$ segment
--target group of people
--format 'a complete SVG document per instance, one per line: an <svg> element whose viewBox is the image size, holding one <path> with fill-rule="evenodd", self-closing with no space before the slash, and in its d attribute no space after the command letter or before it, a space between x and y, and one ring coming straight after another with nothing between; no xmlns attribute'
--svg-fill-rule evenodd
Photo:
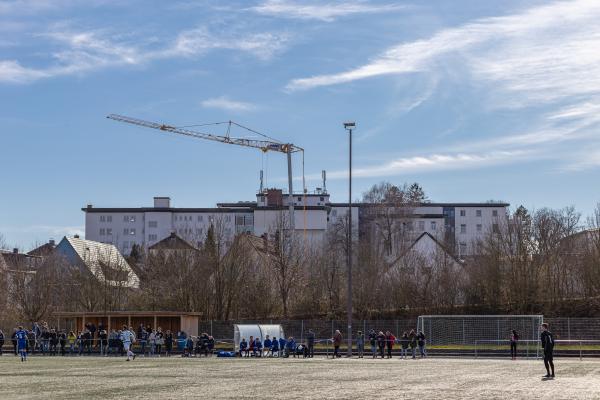
<svg viewBox="0 0 600 400"><path fill-rule="evenodd" d="M384 332L371 329L366 339L363 331L358 331L356 340L357 346L358 358L363 358L365 351L365 340L368 339L370 346L371 354L374 359L378 357L385 358L392 358L392 352L395 344L400 344L400 357L405 359L409 354L409 349L413 359L417 358L417 347L419 351L420 358L426 358L425 340L425 336L422 331L416 332L412 330L409 332L405 331L399 339L389 331ZM332 340L334 348L334 358L341 357L339 350L343 339L340 331L336 330L333 336Z"/></svg>
<svg viewBox="0 0 600 400"><path fill-rule="evenodd" d="M238 353L240 357L299 357L310 358L314 357L315 333L310 329L305 340L302 344L297 344L294 338L291 336L286 339L282 337L278 339L278 337L267 335L263 341L258 337L250 336L248 342L245 337L240 340Z"/></svg>

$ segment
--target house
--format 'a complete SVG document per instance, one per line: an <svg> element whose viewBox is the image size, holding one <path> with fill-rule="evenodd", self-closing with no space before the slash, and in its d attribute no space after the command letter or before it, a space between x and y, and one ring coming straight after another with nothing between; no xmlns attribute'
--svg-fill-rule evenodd
<svg viewBox="0 0 600 400"><path fill-rule="evenodd" d="M71 265L80 267L86 269L102 283L106 283L112 286L118 286L130 288L139 288L139 279L122 255L114 245L81 239L78 235L71 237L64 237L56 247L55 250L56 254L65 258Z"/></svg>
<svg viewBox="0 0 600 400"><path fill-rule="evenodd" d="M170 254L177 253L182 254L180 253L190 254L199 253L201 249L199 249L178 235L173 231L169 236L152 245L148 247L148 251L150 255L155 255L162 252L168 255Z"/></svg>

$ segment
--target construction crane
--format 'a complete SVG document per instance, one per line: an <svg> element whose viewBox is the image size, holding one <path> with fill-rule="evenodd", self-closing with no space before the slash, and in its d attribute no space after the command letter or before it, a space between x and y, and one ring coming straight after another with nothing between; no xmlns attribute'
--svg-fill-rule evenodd
<svg viewBox="0 0 600 400"><path fill-rule="evenodd" d="M264 152L273 151L287 154L288 182L289 195L288 200L290 219L290 229L293 234L295 227L292 174L292 154L296 152L304 152L304 149L291 143L282 143L274 139L232 121L227 121L228 127L226 136L223 136L210 134L173 126L129 117L115 114L109 114L107 118L117 121L159 130L178 134L195 138L215 141L223 143L255 148L259 149ZM254 133L262 136L270 140L259 140L229 137L232 125L242 128ZM306 188L303 188L304 193Z"/></svg>

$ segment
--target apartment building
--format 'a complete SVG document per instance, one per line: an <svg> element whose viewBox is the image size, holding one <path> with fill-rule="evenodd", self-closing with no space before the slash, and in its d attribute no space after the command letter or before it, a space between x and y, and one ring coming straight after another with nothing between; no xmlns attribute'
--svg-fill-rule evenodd
<svg viewBox="0 0 600 400"><path fill-rule="evenodd" d="M211 224L226 245L232 241L236 234L246 232L259 236L290 228L288 207L291 201L294 206L294 227L296 235L313 247L323 243L327 232L345 219L348 212L348 203L332 203L327 192L318 190L313 193L288 195L277 189L269 189L256 195L256 201L242 201L234 203L219 203L214 208L186 208L172 207L170 197L155 197L153 207L123 208L100 208L89 205L82 209L85 213L85 239L114 244L123 254L128 254L134 243L148 248L174 233L196 246L200 247ZM424 203L398 214L394 222L397 226L395 232L410 233L415 239L425 232L442 241L457 255L469 255L472 251L472 244L490 230L497 229L499 221L507 218L508 203ZM378 224L373 209L382 205L359 203L352 205L352 215L354 238L364 235L376 236Z"/></svg>

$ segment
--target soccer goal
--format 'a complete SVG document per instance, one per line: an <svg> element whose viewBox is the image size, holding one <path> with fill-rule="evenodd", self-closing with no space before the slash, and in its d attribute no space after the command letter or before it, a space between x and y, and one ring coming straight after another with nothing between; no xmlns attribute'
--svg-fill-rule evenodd
<svg viewBox="0 0 600 400"><path fill-rule="evenodd" d="M428 346L475 346L487 343L491 344L495 343L499 344L508 342L513 329L517 331L521 341L526 342L539 340L539 328L543 321L543 315L424 315L418 317L417 329L425 334Z"/></svg>

